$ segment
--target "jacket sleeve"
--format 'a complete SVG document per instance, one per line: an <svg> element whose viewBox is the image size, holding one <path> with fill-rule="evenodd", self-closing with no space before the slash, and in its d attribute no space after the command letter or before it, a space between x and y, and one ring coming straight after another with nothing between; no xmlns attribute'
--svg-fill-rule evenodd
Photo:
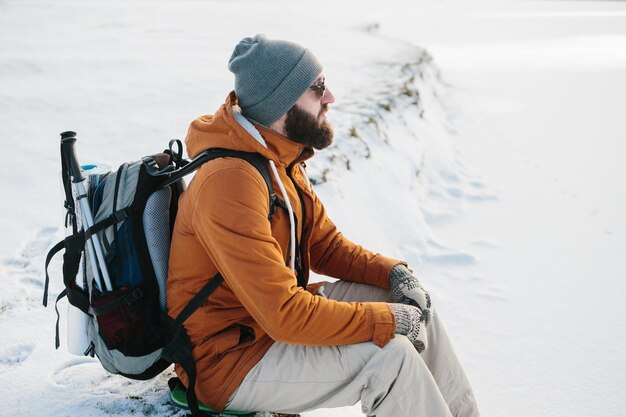
<svg viewBox="0 0 626 417"><path fill-rule="evenodd" d="M386 303L356 303L338 302L314 295L297 286L297 281L291 270L285 265L281 248L273 236L268 218L268 203L267 188L260 174L250 165L242 161L237 161L228 167L214 171L205 178L196 197L193 210L193 227L201 243L242 305L273 340L288 343L310 345L339 345L373 341L381 347L393 337L395 326L393 315Z"/></svg>
<svg viewBox="0 0 626 417"><path fill-rule="evenodd" d="M389 288L388 280L390 271L397 264L406 264L405 262L393 259L370 251L363 247L352 242L342 234L328 216L325 208L315 193L311 191L314 198L314 223L311 235L311 247L310 251L311 261L311 269L317 273L345 280L377 286L383 288Z"/></svg>

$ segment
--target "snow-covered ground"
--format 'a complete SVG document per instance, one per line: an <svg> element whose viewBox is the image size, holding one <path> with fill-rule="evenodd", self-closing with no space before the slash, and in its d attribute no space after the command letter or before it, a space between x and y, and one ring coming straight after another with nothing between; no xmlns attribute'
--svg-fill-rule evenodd
<svg viewBox="0 0 626 417"><path fill-rule="evenodd" d="M424 280L471 379L483 416L616 417L626 414L626 330L626 314L620 303L626 290L626 168L623 163L626 146L626 3L606 1L510 2L44 2L0 1L0 140L5 156L0 168L0 396L2 416L183 415L168 403L166 375L144 383L107 375L95 361L54 350L54 309L40 307L45 250L63 235L58 146L60 131L75 130L79 135L78 150L83 162L103 162L113 166L160 150L170 138L184 137L188 123L198 115L214 111L233 85L225 64L238 39L256 33L298 41L311 48L324 64L328 82L338 100L329 116L337 127L336 147L317 155L308 168L333 218L351 238L385 254L406 259ZM307 412L308 417L360 415L358 406L337 410ZM60 263L52 264L53 296L60 291Z"/></svg>

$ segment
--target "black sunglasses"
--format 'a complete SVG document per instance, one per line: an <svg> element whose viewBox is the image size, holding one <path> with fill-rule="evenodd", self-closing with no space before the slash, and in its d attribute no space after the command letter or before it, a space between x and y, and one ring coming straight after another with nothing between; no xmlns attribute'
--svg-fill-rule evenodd
<svg viewBox="0 0 626 417"><path fill-rule="evenodd" d="M312 86L308 87L316 92L316 96L320 99L324 97L326 89L325 81L320 82L322 83L312 85Z"/></svg>

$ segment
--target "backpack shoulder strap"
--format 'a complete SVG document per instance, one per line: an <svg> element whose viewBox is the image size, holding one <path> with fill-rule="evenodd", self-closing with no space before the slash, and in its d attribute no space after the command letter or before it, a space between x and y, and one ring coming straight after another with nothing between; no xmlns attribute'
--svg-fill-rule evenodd
<svg viewBox="0 0 626 417"><path fill-rule="evenodd" d="M205 163L217 158L228 157L243 159L255 167L262 176L267 186L270 199L270 203L268 219L271 220L276 206L281 206L281 201L274 191L267 158L258 153L240 151L218 148L212 148L202 152L190 161L182 163L180 168L176 170L153 175L165 175L164 181L160 183L160 187L166 187L180 180L198 169Z"/></svg>
<svg viewBox="0 0 626 417"><path fill-rule="evenodd" d="M277 205L280 206L281 201L277 196L273 187L271 175L268 166L268 159L258 153L232 150L228 149L213 148L203 152L186 165L180 170L192 170L185 173L184 175L197 169L203 164L211 160L224 157L230 157L242 159L254 166L261 175L267 185L270 203L268 217L271 220Z"/></svg>
<svg viewBox="0 0 626 417"><path fill-rule="evenodd" d="M258 153L247 152L224 149L212 149L208 151L210 156L205 162L214 159L224 157L230 157L242 159L244 160L256 168L262 176L268 188L270 195L274 194L271 176L268 167L268 159Z"/></svg>

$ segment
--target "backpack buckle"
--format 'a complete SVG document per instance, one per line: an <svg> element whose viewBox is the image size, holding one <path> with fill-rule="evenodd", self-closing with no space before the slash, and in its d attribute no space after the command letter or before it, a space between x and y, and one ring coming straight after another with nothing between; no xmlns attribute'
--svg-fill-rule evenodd
<svg viewBox="0 0 626 417"><path fill-rule="evenodd" d="M128 208L126 208L113 212L110 216L113 222L113 224L116 224L121 222L125 220L129 217Z"/></svg>

